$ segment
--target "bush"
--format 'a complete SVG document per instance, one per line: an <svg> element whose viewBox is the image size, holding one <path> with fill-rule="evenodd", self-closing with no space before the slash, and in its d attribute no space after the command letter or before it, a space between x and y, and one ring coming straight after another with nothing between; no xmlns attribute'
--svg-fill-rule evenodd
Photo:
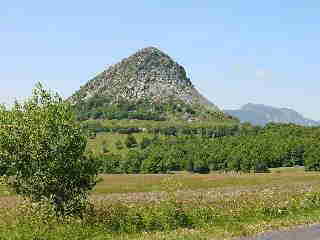
<svg viewBox="0 0 320 240"><path fill-rule="evenodd" d="M115 145L116 149L120 150L124 148L123 143L122 144L121 140L117 140L115 143Z"/></svg>
<svg viewBox="0 0 320 240"><path fill-rule="evenodd" d="M106 145L102 146L102 153L105 154L109 152L110 152L110 151Z"/></svg>
<svg viewBox="0 0 320 240"><path fill-rule="evenodd" d="M193 166L193 171L194 173L207 174L211 171L210 170L207 162L203 160L199 160L195 162Z"/></svg>
<svg viewBox="0 0 320 240"><path fill-rule="evenodd" d="M138 144L135 137L131 134L129 134L125 140L125 144L127 147L128 148L132 148L137 147Z"/></svg>
<svg viewBox="0 0 320 240"><path fill-rule="evenodd" d="M266 163L264 162L256 162L254 165L254 169L253 169L255 173L269 173L270 171Z"/></svg>
<svg viewBox="0 0 320 240"><path fill-rule="evenodd" d="M148 137L143 137L143 138L140 144L140 148L143 149L147 148L152 142L151 139L147 138Z"/></svg>

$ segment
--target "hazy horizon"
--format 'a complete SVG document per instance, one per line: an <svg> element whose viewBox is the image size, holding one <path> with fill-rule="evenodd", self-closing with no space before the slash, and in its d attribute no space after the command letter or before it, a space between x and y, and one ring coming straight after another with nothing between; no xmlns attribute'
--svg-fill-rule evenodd
<svg viewBox="0 0 320 240"><path fill-rule="evenodd" d="M222 2L202 1L201 3L193 1L176 2L164 1L138 1L123 3L100 1L85 2L67 1L41 2L32 0L27 2L18 1L2 3L0 10L1 58L0 78L2 83L0 91L0 102L11 103L15 98L20 99L30 95L32 89L37 81L43 82L45 86L68 97L82 85L109 66L145 47L154 46L168 54L185 68L196 88L221 109L237 109L248 102L296 110L304 116L316 120L320 120L320 111L317 111L316 103L320 101L318 75L320 50L318 46L320 33L317 28L320 22L320 2L314 1L303 2L279 1L273 0L266 2Z"/></svg>

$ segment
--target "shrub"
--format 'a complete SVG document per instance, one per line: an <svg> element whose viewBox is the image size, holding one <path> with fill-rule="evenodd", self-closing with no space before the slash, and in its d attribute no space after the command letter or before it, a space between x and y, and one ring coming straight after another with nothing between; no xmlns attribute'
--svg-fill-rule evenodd
<svg viewBox="0 0 320 240"><path fill-rule="evenodd" d="M106 145L105 145L103 146L102 147L102 153L104 154L110 152L110 151Z"/></svg>
<svg viewBox="0 0 320 240"><path fill-rule="evenodd" d="M141 140L140 147L141 149L145 149L147 147L152 143L151 139L147 138L148 137L143 137L142 142Z"/></svg>
<svg viewBox="0 0 320 240"><path fill-rule="evenodd" d="M266 163L264 162L255 162L254 167L254 169L253 169L255 173L269 173L270 171Z"/></svg>
<svg viewBox="0 0 320 240"><path fill-rule="evenodd" d="M120 150L124 148L123 144L121 140L117 140L115 143L115 145L116 149Z"/></svg>
<svg viewBox="0 0 320 240"><path fill-rule="evenodd" d="M132 148L137 147L138 144L135 137L131 134L129 134L125 140L125 144L127 147L128 148Z"/></svg>

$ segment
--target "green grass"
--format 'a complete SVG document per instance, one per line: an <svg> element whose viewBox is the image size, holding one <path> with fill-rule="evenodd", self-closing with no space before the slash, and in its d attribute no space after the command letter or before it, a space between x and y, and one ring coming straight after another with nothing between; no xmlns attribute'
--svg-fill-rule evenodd
<svg viewBox="0 0 320 240"><path fill-rule="evenodd" d="M92 151L93 151L93 153L97 154L101 153L104 141L105 143L106 141L106 146L110 153L114 153L121 154L125 155L129 150L128 149L125 145L124 143L127 136L127 134L111 133L100 133L93 139L89 139L88 145L88 149ZM139 144L141 142L143 137L147 137L152 138L153 136L152 134L144 133L134 133L136 134L132 134L136 139ZM124 148L120 150L116 149L115 143L120 140L123 144Z"/></svg>
<svg viewBox="0 0 320 240"><path fill-rule="evenodd" d="M301 184L307 184L314 187L317 187L319 182L320 174L316 172L305 172L303 168L278 168L276 169L271 169L271 173L246 174L230 173L224 173L196 174L192 174L185 172L177 172L174 174L104 174L99 176L100 181L95 188L92 193L96 195L99 194L126 193L153 192L165 191L167 187L162 184L163 180L169 177L180 183L182 190L207 190L236 188L241 188L252 189L257 187L272 186L294 185ZM12 195L5 186L0 186L0 196Z"/></svg>
<svg viewBox="0 0 320 240"><path fill-rule="evenodd" d="M267 193L269 197L265 197L266 193L251 193L225 199L219 199L210 203L195 200L173 208L174 212L184 213L192 222L185 227L180 227L181 221L174 222L171 214L172 206L160 202L155 205L145 204L121 205L117 204L103 203L102 208L97 208L97 215L93 215L93 218L75 219L69 219L62 222L50 217L41 217L41 211L15 211L9 210L5 212L1 210L0 231L0 239L144 239L228 239L239 236L247 236L271 229L276 229L298 225L319 222L320 218L319 202L314 205L304 205L314 198L311 197L312 192L303 192L295 191L290 193L278 192ZM139 228L140 217L148 225ZM156 223L154 231L150 231L151 222Z"/></svg>

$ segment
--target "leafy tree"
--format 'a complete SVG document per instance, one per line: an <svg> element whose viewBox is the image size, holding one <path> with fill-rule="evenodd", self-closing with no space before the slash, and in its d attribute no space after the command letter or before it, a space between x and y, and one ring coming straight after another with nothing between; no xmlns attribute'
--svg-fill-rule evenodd
<svg viewBox="0 0 320 240"><path fill-rule="evenodd" d="M120 165L120 169L122 173L126 173L133 174L139 173L141 169L141 166L142 162L145 157L143 153L138 151L139 150L134 150L130 149L125 159L122 160Z"/></svg>
<svg viewBox="0 0 320 240"><path fill-rule="evenodd" d="M206 152L197 152L195 155L195 160L193 164L193 172L197 173L206 174L210 172L208 161L208 157Z"/></svg>
<svg viewBox="0 0 320 240"><path fill-rule="evenodd" d="M315 142L311 145L309 145L307 150L305 154L304 153L305 161L305 167L306 171L320 171L320 146L319 142Z"/></svg>
<svg viewBox="0 0 320 240"><path fill-rule="evenodd" d="M121 155L119 154L114 154L110 153L112 154L101 154L96 158L101 162L100 173L116 174L121 173L122 173L120 167L121 164L123 160Z"/></svg>
<svg viewBox="0 0 320 240"><path fill-rule="evenodd" d="M44 89L39 82L33 92L33 96L29 99L22 103L16 102L12 109L7 110L3 107L0 108L0 162L2 173L7 184L18 194L37 202L44 200L53 204L57 214L64 215L81 213L87 202L88 191L94 187L97 181L97 175L99 168L99 163L91 157L85 155L85 150L87 142L86 138L81 127L76 123L71 106L63 100L58 94L54 94Z"/></svg>
<svg viewBox="0 0 320 240"><path fill-rule="evenodd" d="M145 173L167 173L169 170L168 162L167 161L167 157L164 150L161 145L157 145L149 149L147 149L146 157L143 161L141 167L142 172Z"/></svg>

